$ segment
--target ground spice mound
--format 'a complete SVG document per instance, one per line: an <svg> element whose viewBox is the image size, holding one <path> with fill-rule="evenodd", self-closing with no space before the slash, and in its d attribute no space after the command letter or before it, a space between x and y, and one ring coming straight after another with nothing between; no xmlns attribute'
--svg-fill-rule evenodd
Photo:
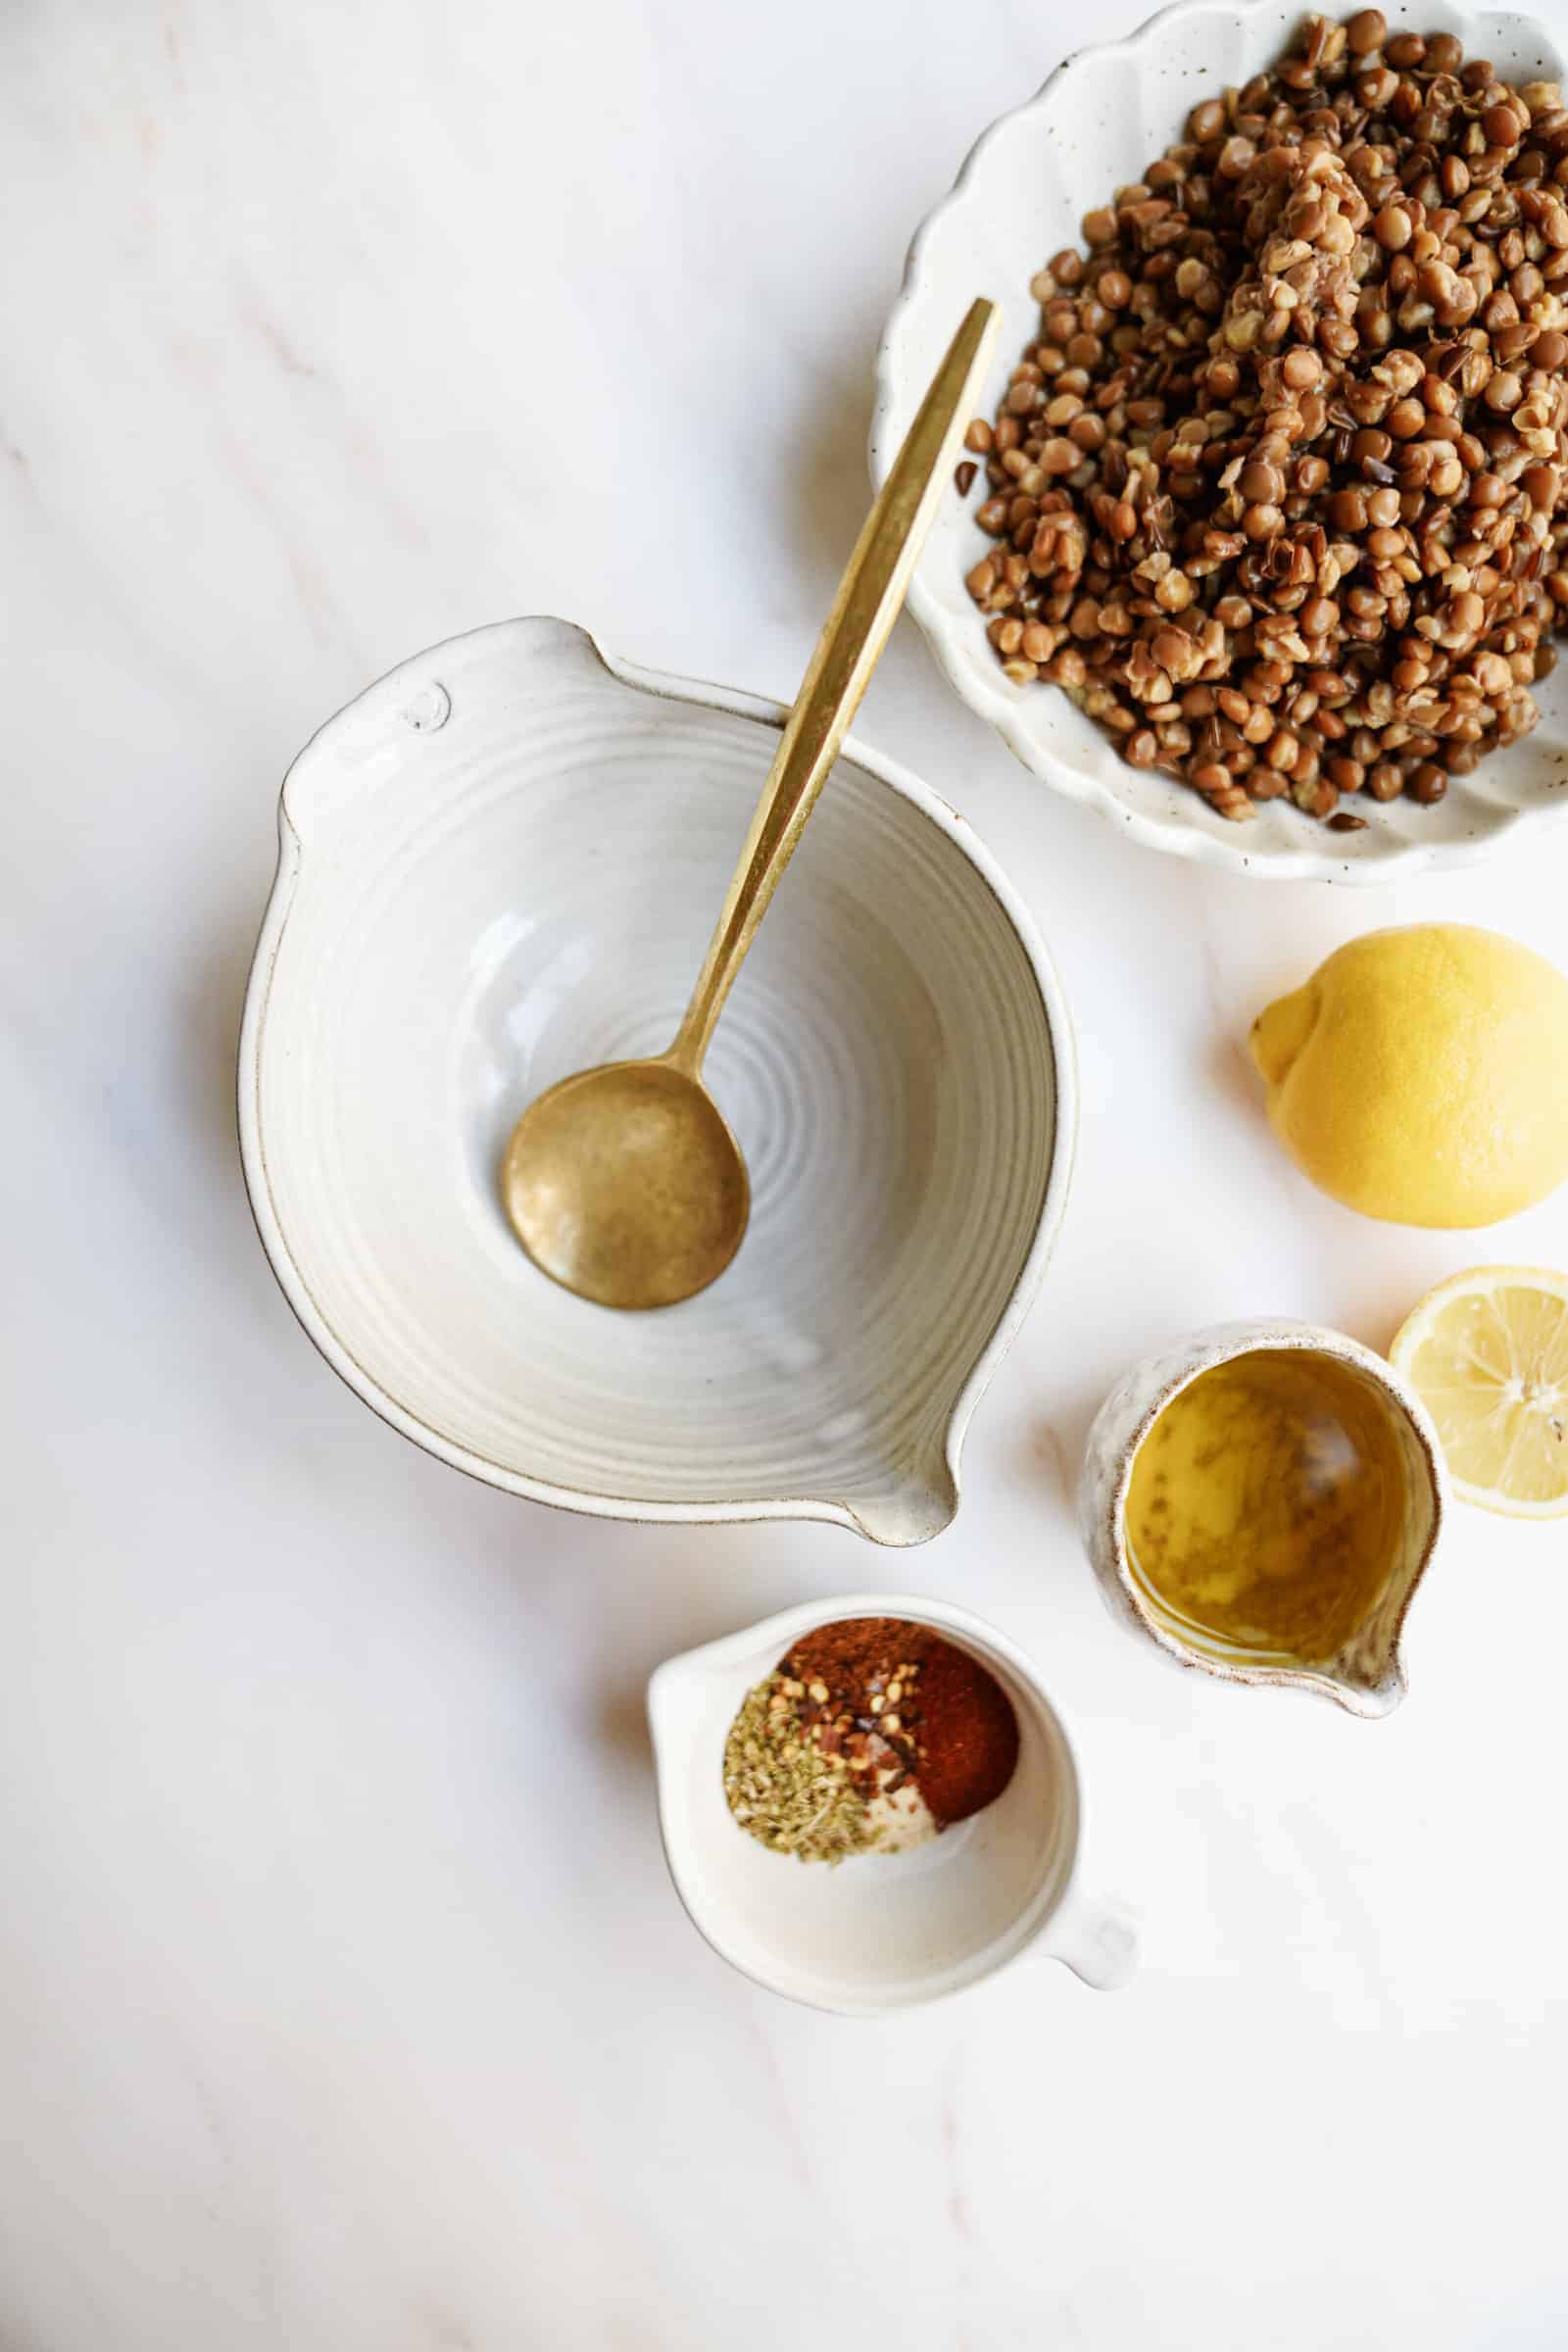
<svg viewBox="0 0 1568 2352"><path fill-rule="evenodd" d="M1082 223L1088 252L1059 251L1034 280L1041 328L1012 374L995 424L971 424L966 445L986 466L979 523L999 544L967 576L1000 662L1016 686L1054 681L1115 738L1124 760L1184 778L1232 820L1280 796L1343 829L1363 825L1342 797L1436 802L1488 752L1525 735L1539 716L1530 689L1555 662L1548 635L1568 614L1568 115L1555 82L1510 88L1447 33L1392 32L1374 8L1339 24L1308 16L1293 51L1267 73L1194 107L1185 138Z"/></svg>
<svg viewBox="0 0 1568 2352"><path fill-rule="evenodd" d="M787 1653L782 1670L836 1721L847 1711L862 1737L873 1732L893 1748L940 1826L966 1819L994 1801L1009 1784L1018 1756L1018 1730L1011 1702L988 1669L928 1627L900 1619L850 1619L816 1629Z"/></svg>

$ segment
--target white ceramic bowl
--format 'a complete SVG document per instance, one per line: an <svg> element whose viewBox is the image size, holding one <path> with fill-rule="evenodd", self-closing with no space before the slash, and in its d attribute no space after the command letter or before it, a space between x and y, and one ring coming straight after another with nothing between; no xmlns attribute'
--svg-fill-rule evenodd
<svg viewBox="0 0 1568 2352"><path fill-rule="evenodd" d="M660 1314L621 1315L575 1298L532 1268L505 1222L496 1176L510 1127L535 1094L577 1067L662 1048L674 1030L776 741L777 706L615 662L568 623L532 618L475 631L402 665L326 725L295 762L282 789L280 867L248 992L240 1057L240 1128L246 1177L264 1245L304 1327L342 1376L391 1423L446 1460L517 1494L612 1516L693 1521L814 1515L896 1544L935 1535L956 1509L959 1448L972 1408L1039 1283L1067 1191L1076 1112L1068 1020L1056 979L1022 907L964 823L922 784L865 750L847 746L720 1023L707 1072L752 1169L754 1217L738 1260L710 1291Z"/></svg>
<svg viewBox="0 0 1568 2352"><path fill-rule="evenodd" d="M763 1986L812 2006L852 2015L881 2014L956 1992L1031 1948L1061 1961L1097 1990L1120 1987L1137 1968L1137 1937L1132 1914L1119 1902L1088 1899L1083 1892L1084 1794L1069 1738L1032 1664L1006 1637L967 1612L944 1603L902 1596L861 1595L807 1604L663 1663L650 1680L649 1712L658 1775L662 1833L672 1880L694 1925L719 1954ZM1013 1779L994 1804L926 1844L900 1854L858 1855L834 1867L806 1864L763 1848L733 1820L722 1789L725 1737L743 1698L795 1642L821 1625L865 1615L902 1617L934 1627L986 1665L1005 1688L1018 1719L1021 1749Z"/></svg>
<svg viewBox="0 0 1568 2352"><path fill-rule="evenodd" d="M1249 78L1282 53L1303 11L1294 0L1258 0L1239 10L1211 0L1180 0L1123 41L1087 48L1064 61L1032 100L991 125L972 150L953 190L919 227L880 348L871 445L871 475L880 486L956 323L976 294L1003 306L1003 325L982 409L988 417L1025 344L1037 338L1039 312L1029 281L1054 250L1081 242L1079 220L1172 144L1194 103ZM942 507L911 584L908 604L956 689L1040 780L1110 817L1130 838L1189 858L1260 876L1382 884L1419 871L1471 864L1568 812L1568 662L1537 690L1544 718L1534 735L1453 781L1438 806L1353 804L1370 820L1364 832L1335 835L1283 801L1266 804L1244 825L1221 819L1187 786L1122 762L1102 733L1054 687L1013 687L1001 672L963 576L989 545L973 521L973 503L952 497ZM1562 75L1561 44L1524 16L1471 11L1446 0L1388 0L1390 24L1455 32L1470 55L1487 55L1514 80Z"/></svg>

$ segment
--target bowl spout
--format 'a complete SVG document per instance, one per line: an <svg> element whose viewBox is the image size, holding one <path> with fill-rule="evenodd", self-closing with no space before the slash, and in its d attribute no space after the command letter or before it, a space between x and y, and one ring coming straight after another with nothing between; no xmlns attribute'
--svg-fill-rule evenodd
<svg viewBox="0 0 1568 2352"><path fill-rule="evenodd" d="M958 1506L958 1486L946 1449L938 1449L927 1459L907 1469L879 1492L848 1497L845 1505L858 1531L873 1543L894 1547L906 1547L923 1544L944 1531L952 1523Z"/></svg>

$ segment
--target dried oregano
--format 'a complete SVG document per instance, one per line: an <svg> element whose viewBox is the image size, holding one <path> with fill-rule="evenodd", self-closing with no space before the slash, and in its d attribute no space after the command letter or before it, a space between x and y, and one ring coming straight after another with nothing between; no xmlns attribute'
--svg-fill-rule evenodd
<svg viewBox="0 0 1568 2352"><path fill-rule="evenodd" d="M749 1692L733 1723L725 1745L723 1781L730 1811L747 1832L774 1851L793 1853L800 1859L835 1863L877 1842L866 1805L851 1784L845 1759L823 1754L811 1740L801 1738L782 1675L776 1672Z"/></svg>

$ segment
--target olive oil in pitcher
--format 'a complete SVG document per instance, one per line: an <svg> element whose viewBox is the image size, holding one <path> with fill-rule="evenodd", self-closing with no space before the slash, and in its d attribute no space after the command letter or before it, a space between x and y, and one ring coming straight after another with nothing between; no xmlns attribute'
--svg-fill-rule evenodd
<svg viewBox="0 0 1568 2352"><path fill-rule="evenodd" d="M1333 1657L1368 1614L1395 1563L1405 1507L1405 1469L1386 1407L1365 1376L1323 1352L1280 1349L1247 1353L1198 1375L1160 1413L1134 1459L1124 1520L1134 1571L1177 1619L1242 1648L1318 1661Z"/></svg>

